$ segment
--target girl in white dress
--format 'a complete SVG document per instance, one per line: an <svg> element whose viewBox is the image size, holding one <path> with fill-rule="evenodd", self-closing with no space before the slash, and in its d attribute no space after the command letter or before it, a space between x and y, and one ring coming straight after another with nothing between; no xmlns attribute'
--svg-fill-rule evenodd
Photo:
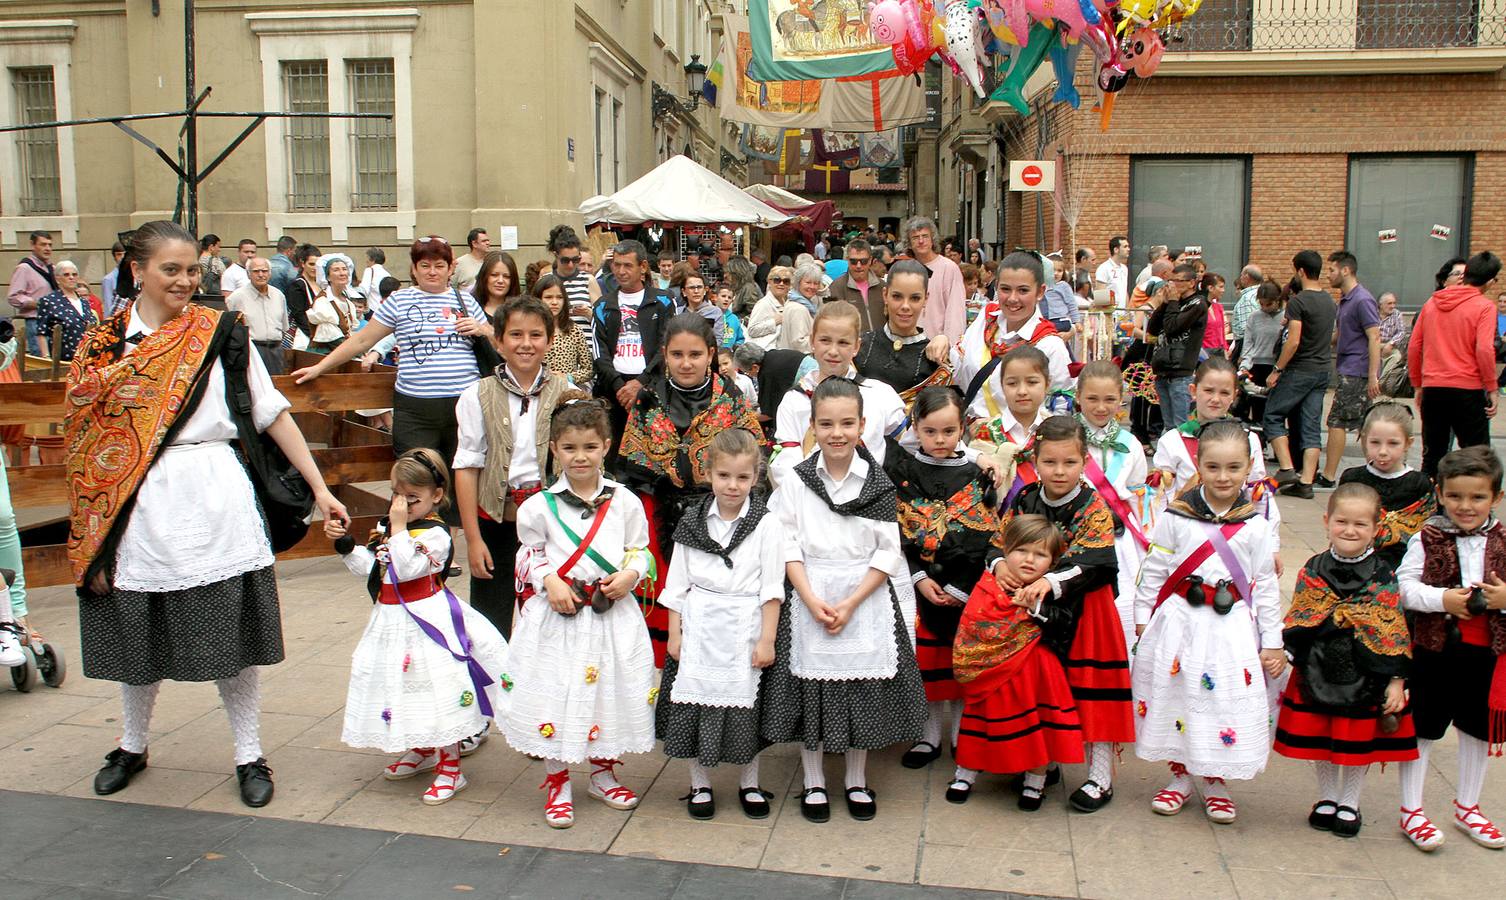
<svg viewBox="0 0 1506 900"><path fill-rule="evenodd" d="M1269 710L1264 674L1275 680L1286 670L1279 589L1270 545L1272 525L1258 514L1244 490L1248 474L1247 436L1241 423L1231 419L1209 423L1201 430L1197 456L1199 484L1174 501L1155 526L1136 592L1135 619L1139 642L1131 669L1137 734L1136 756L1170 763L1173 780L1151 800L1153 812L1174 816L1192 795L1194 775L1202 782L1205 812L1213 823L1234 822L1237 808L1227 792L1225 778L1250 779L1264 770L1270 749Z"/></svg>
<svg viewBox="0 0 1506 900"><path fill-rule="evenodd" d="M392 498L385 538L379 530L367 547L357 547L341 521L327 520L324 528L352 573L366 578L376 606L354 653L341 739L350 746L375 748L403 754L383 770L385 779L402 780L433 769L436 777L421 799L428 805L443 804L468 785L459 767L461 740L485 729L500 699L498 685L506 656L506 642L488 620L453 595L441 581L454 553L448 528L435 514L447 504L448 474L437 452L423 447L403 455L392 468Z"/></svg>
<svg viewBox="0 0 1506 900"><path fill-rule="evenodd" d="M784 539L786 571L795 593L780 611L774 663L764 677L763 736L773 743L801 741L804 779L800 810L810 822L827 822L831 810L822 765L822 752L846 752L846 802L851 817L865 821L876 815L876 803L865 776L867 751L921 738L927 715L923 686L907 627L889 579L908 575L900 543L894 485L861 442L864 431L864 396L857 384L843 377L829 377L817 387L810 403L818 451L795 467L776 495L773 503Z"/></svg>
<svg viewBox="0 0 1506 900"><path fill-rule="evenodd" d="M1084 476L1109 505L1123 529L1115 538L1115 549L1118 566L1118 585L1116 604L1124 628L1126 648L1135 644L1133 608L1136 578L1149 541L1148 535L1152 524L1150 490L1146 484L1148 469L1144 448L1130 429L1119 422L1118 414L1123 404L1123 376L1118 366L1108 359L1087 363L1079 374L1076 392L1079 419L1086 429L1089 448Z"/></svg>
<svg viewBox="0 0 1506 900"><path fill-rule="evenodd" d="M1193 387L1194 417L1187 422L1172 426L1157 442L1151 465L1155 471L1151 477L1159 483L1157 514L1197 480L1198 431L1203 425L1227 417L1238 391L1235 367L1228 360L1215 356L1201 363L1195 371ZM1256 508L1270 523L1272 554L1279 554L1281 517L1274 493L1274 484L1268 481L1263 449L1258 438L1252 432L1245 437L1249 448L1249 464L1246 489ZM1278 557L1273 561L1278 575L1283 571Z"/></svg>
<svg viewBox="0 0 1506 900"><path fill-rule="evenodd" d="M601 469L611 438L605 403L567 392L551 419L551 453L565 474L550 487L524 501L516 514L519 548L516 571L522 608L514 627L509 671L500 679L509 703L497 715L497 724L514 750L545 760L545 820L553 828L567 828L575 822L568 764L592 761L588 794L615 809L633 809L640 798L615 778L621 754L651 752L654 744L654 659L642 613L629 594L644 579L656 577L648 545L648 524L641 501L623 486L602 476Z"/></svg>
<svg viewBox="0 0 1506 900"><path fill-rule="evenodd" d="M746 430L726 429L711 439L707 461L712 493L689 506L674 533L675 548L659 602L668 609L668 649L656 712L656 729L667 756L690 759L691 792L686 798L691 818L708 819L716 814L709 769L725 761L742 766L739 801L746 816L759 820L770 815L769 796L760 789L758 753L767 745L759 731L761 672L774 660L775 634L785 581L784 545L778 520L769 514L763 495L755 491L762 460L757 440Z"/></svg>

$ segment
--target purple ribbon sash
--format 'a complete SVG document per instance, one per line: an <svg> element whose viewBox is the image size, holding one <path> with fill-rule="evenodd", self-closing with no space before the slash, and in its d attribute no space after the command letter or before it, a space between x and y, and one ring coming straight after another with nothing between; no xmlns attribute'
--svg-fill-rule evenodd
<svg viewBox="0 0 1506 900"><path fill-rule="evenodd" d="M460 600L445 586L441 586L449 607L453 627L461 650L460 654L452 649L440 630L411 611L406 600L396 586L399 582L390 558L387 563L387 569L401 606L423 633L451 655L454 660L465 663L470 678L476 690L476 699L480 712L490 719L494 713L485 689L495 682L472 655L472 646L465 626Z"/></svg>

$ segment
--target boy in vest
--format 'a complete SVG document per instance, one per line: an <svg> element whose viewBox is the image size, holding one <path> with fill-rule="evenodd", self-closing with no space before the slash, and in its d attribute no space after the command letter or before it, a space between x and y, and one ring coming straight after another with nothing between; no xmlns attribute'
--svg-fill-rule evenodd
<svg viewBox="0 0 1506 900"><path fill-rule="evenodd" d="M1487 446L1476 446L1451 452L1438 464L1437 491L1442 515L1433 516L1411 540L1398 572L1404 607L1413 613L1413 668L1407 685L1417 736L1419 759L1401 763L1401 828L1416 847L1428 853L1443 844L1443 836L1423 812L1422 795L1430 748L1452 724L1458 732L1459 770L1452 823L1476 842L1491 849L1506 848L1506 837L1479 809L1488 756L1506 741L1506 558L1506 527L1492 513L1502 499L1503 466Z"/></svg>

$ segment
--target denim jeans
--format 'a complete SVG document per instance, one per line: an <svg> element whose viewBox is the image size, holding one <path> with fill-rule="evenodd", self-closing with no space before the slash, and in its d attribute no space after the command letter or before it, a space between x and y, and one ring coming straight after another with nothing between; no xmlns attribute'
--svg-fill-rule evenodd
<svg viewBox="0 0 1506 900"><path fill-rule="evenodd" d="M1304 451L1322 448L1322 412L1330 373L1324 369L1309 371L1285 371L1268 395L1262 423L1264 436L1267 441L1287 435L1286 419L1293 410L1297 412L1301 446Z"/></svg>
<svg viewBox="0 0 1506 900"><path fill-rule="evenodd" d="M1192 375L1172 378L1156 377L1155 382L1156 390L1161 409L1162 421L1162 433L1174 430L1188 420L1191 410L1191 388L1193 381Z"/></svg>

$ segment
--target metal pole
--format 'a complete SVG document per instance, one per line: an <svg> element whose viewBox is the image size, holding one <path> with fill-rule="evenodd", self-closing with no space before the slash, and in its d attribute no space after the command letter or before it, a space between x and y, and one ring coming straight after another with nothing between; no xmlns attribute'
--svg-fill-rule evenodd
<svg viewBox="0 0 1506 900"><path fill-rule="evenodd" d="M184 53L185 75L185 106L188 114L185 125L186 155L186 218L185 226L189 232L198 236L198 185L197 134L195 39L195 17L193 0L185 0L184 5L185 48Z"/></svg>

